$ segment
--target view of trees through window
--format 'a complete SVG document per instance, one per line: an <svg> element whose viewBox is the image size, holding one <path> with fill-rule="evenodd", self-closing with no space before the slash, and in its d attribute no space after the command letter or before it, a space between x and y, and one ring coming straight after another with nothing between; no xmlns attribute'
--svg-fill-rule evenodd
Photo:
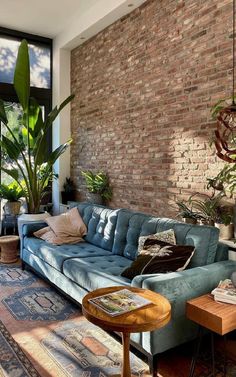
<svg viewBox="0 0 236 377"><path fill-rule="evenodd" d="M51 109L51 98L52 94L51 89L51 76L52 68L51 63L52 45L52 41L46 38L34 36L28 34L0 28L0 98L4 100L5 108L10 127L19 141L23 143L24 141L24 127L22 121L22 111L20 105L16 102L17 98L14 91L13 84L15 66L19 46L22 39L26 39L29 45L30 73L31 97L35 98L41 107L42 109L43 117L48 114ZM2 166L10 169L8 156L1 150L0 154ZM8 184L13 180L6 174L1 171L0 179L2 183ZM0 123L1 138L4 135L9 136L5 126ZM49 134L48 141L48 148L50 151L51 145L51 138Z"/></svg>

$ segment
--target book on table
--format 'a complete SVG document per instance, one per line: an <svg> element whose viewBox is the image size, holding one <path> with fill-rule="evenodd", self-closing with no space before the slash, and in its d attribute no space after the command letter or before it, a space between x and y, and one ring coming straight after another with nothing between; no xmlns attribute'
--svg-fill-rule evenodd
<svg viewBox="0 0 236 377"><path fill-rule="evenodd" d="M215 301L218 301L232 304L236 304L236 289L230 279L225 279L224 281L220 281L219 285L211 292L213 294Z"/></svg>
<svg viewBox="0 0 236 377"><path fill-rule="evenodd" d="M144 298L139 295L134 293L127 289L122 289L122 290L99 296L95 298L89 299L89 302L96 306L108 314L112 316L116 316L137 309L141 308L152 303L152 302Z"/></svg>

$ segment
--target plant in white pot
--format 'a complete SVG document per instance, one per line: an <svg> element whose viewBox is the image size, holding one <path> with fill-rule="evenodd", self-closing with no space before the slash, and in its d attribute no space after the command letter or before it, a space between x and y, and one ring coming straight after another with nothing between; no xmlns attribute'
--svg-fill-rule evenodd
<svg viewBox="0 0 236 377"><path fill-rule="evenodd" d="M35 99L30 96L30 75L29 54L27 41L23 40L19 47L14 76L14 87L20 104L22 109L22 119L19 125L19 134L16 135L11 128L3 100L0 100L0 120L4 125L7 131L7 136L2 135L0 143L2 149L7 157L7 164L1 163L1 170L12 178L20 187L23 191L27 206L27 210L29 214L38 214L40 210L40 205L43 198L47 193L48 186L55 176L53 172L53 166L55 162L66 150L72 141L71 138L51 152L48 152L47 136L51 129L54 121L63 108L74 98L70 96L58 107L56 106L44 120L41 108Z"/></svg>

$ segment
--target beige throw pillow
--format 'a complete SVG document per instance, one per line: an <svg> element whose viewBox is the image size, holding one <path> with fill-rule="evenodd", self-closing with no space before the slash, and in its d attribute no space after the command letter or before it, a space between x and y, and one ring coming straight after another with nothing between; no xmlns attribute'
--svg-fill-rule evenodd
<svg viewBox="0 0 236 377"><path fill-rule="evenodd" d="M34 233L35 236L55 245L68 244L72 244L77 243L83 241L83 236L87 234L87 229L76 207L74 207L69 211L65 213L58 216L53 216L49 218L45 219L45 220L49 226L42 229Z"/></svg>

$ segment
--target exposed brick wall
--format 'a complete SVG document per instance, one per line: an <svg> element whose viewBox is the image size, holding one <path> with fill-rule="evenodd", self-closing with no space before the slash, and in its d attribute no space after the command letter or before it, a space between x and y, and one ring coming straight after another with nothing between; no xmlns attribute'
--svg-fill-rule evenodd
<svg viewBox="0 0 236 377"><path fill-rule="evenodd" d="M85 43L72 51L71 79L72 93L76 94L72 106L72 136L74 140L71 150L71 174L83 199L85 191L84 183L80 173L81 169L103 170L109 174L114 194L110 205L114 207L125 207L162 216L173 216L175 212L173 203L178 199L196 191L205 191L206 178L215 176L222 164L209 145L215 125L210 116L210 107L219 99L229 95L232 88L232 38L232 0L151 0L113 24Z"/></svg>

